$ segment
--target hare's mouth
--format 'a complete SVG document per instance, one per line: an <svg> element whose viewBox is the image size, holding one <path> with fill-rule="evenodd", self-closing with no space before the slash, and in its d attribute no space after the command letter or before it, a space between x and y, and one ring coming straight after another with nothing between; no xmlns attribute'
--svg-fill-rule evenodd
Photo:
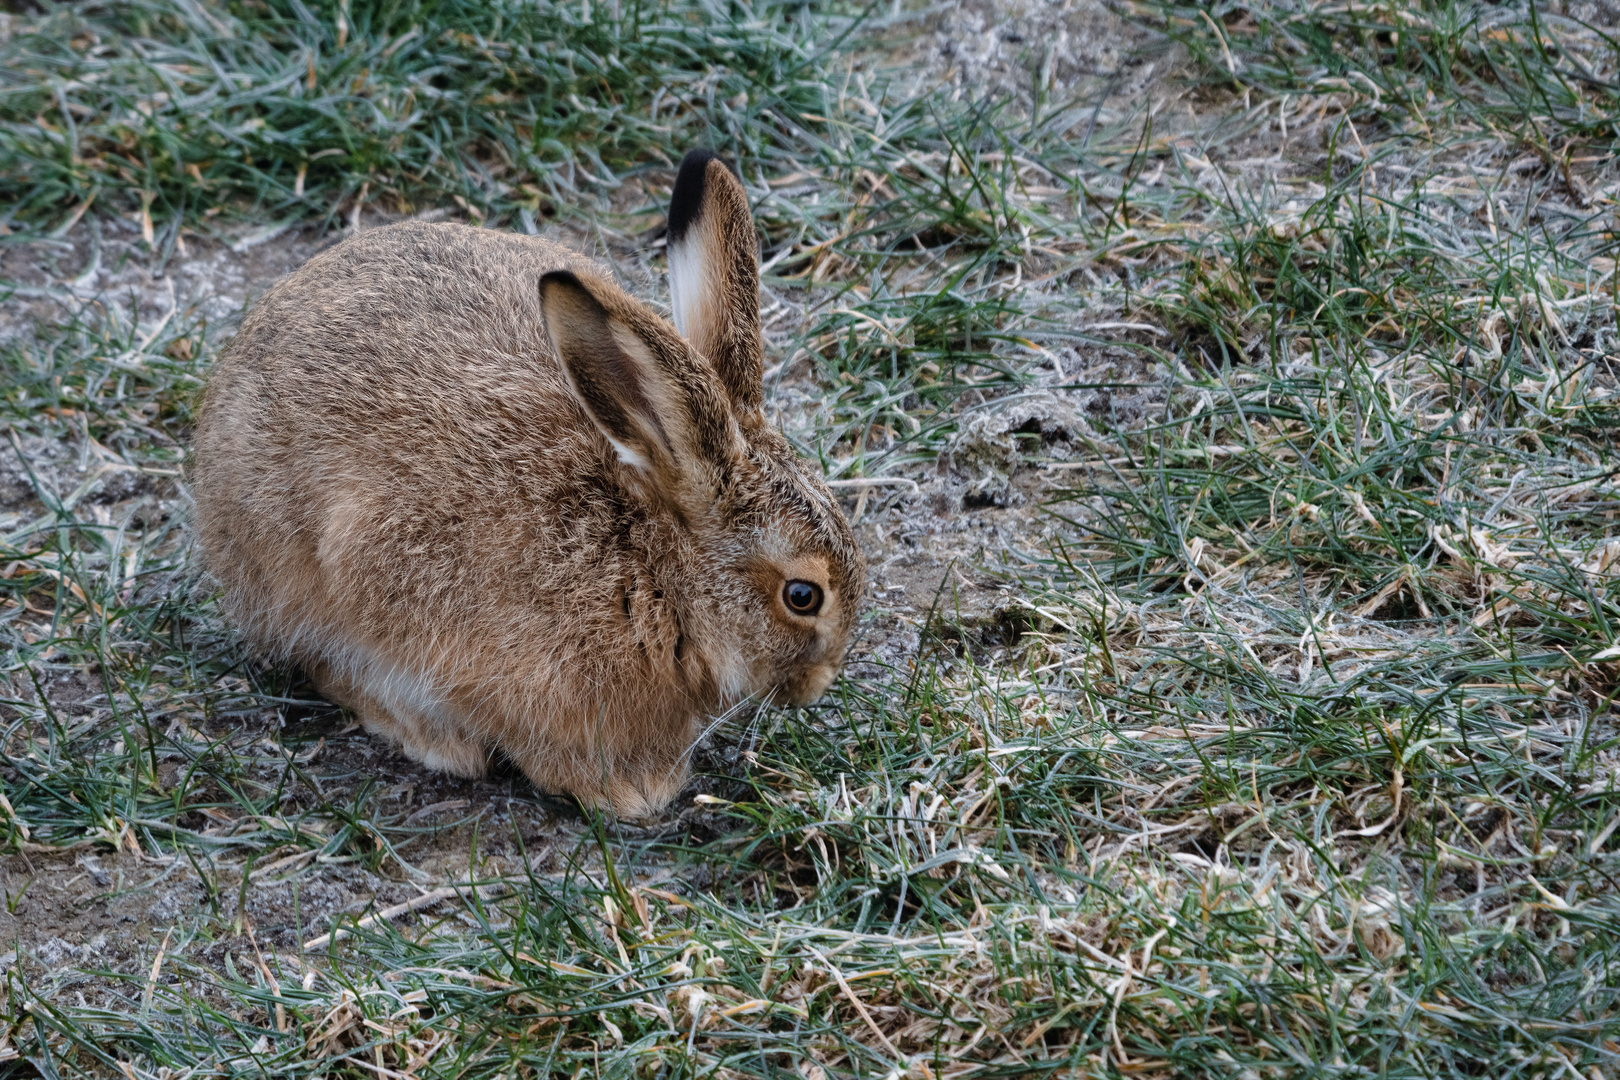
<svg viewBox="0 0 1620 1080"><path fill-rule="evenodd" d="M837 665L821 664L807 668L798 676L779 685L772 694L777 704L789 706L807 705L819 699L836 678Z"/></svg>

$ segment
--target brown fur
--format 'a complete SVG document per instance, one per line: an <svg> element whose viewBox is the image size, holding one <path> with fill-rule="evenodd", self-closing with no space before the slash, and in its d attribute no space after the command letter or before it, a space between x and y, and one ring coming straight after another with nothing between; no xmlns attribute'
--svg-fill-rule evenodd
<svg viewBox="0 0 1620 1080"><path fill-rule="evenodd" d="M741 187L722 166L708 173L701 235L709 315L686 327L690 340L709 342L706 356L579 256L543 240L456 225L401 224L363 233L316 257L261 298L212 374L198 427L193 484L204 560L225 586L228 609L248 639L266 653L302 664L325 694L354 710L366 727L430 766L476 776L498 748L541 786L634 817L655 811L679 790L700 720L755 695L795 704L813 699L830 683L849 639L865 570L847 525L822 481L760 417L757 259ZM790 614L780 594L789 577L816 581L827 594L818 618Z"/></svg>

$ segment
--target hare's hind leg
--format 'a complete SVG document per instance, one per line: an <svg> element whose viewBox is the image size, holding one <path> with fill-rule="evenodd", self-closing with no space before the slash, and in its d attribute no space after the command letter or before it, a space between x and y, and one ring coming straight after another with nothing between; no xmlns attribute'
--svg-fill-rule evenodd
<svg viewBox="0 0 1620 1080"><path fill-rule="evenodd" d="M370 734L398 747L405 755L429 768L463 778L477 778L485 775L490 759L490 748L486 743L469 738L455 725L436 720L398 700L399 695L391 694L387 705L371 689L324 660L305 664L305 672L322 696L350 710Z"/></svg>

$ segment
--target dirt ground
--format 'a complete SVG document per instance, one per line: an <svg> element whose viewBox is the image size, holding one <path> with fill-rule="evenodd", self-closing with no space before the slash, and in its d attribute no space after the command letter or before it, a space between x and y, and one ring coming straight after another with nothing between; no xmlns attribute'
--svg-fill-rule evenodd
<svg viewBox="0 0 1620 1080"><path fill-rule="evenodd" d="M426 772L345 725L337 711L313 701L239 717L245 751L259 756L265 777L279 774L291 752L321 790L295 796L341 803L375 790L390 821L422 830L394 859L248 867L85 847L60 853L25 852L0 859L0 941L12 943L0 966L16 963L19 950L47 968L127 970L159 940L207 965L239 947L249 925L260 947L290 955L329 927L334 916L402 903L445 881L511 872L525 859L534 873L552 873L596 842L571 804L539 794L515 773L470 783ZM1040 550L1052 526L1041 503L1067 476L1061 465L1082 454L1091 416L1142 416L1164 401L1163 377L1125 345L1068 348L1020 394L969 403L959 435L935 463L899 472L902 483L841 492L869 561L869 596L848 665L853 673L903 665L915 654L932 610L991 653L1012 592L997 570ZM166 264L156 264L133 221L88 217L61 238L0 247L0 279L20 285L0 306L0 339L24 339L38 324L70 318L201 318L213 343L223 343L258 293L348 231L299 230L213 239L187 234ZM1103 127L1137 108L1144 94L1169 95L1174 54L1097 2L1033 3L1026 0L976 0L891 19L892 60L944 93L993 88L1028 109L1062 103ZM134 509L154 518L188 513L182 479L100 468L82 441L30 438L0 459L0 531L43 513L28 470L48 488L119 520ZM633 291L664 309L662 272L629 242L605 249L603 235L555 227L545 234L606 260ZM699 842L713 835L708 815L691 797L722 781L698 780L662 823L644 829L620 825L619 841ZM804 425L810 373L802 363L776 379L772 407L790 432ZM767 289L768 340L782 341L803 326L815 297ZM1073 324L1080 329L1120 322L1108 289L1072 300ZM101 690L88 676L65 676L46 688L55 706L66 710ZM723 743L706 749L697 771L723 774L737 769L744 747ZM1143 384L1130 394L1053 389L1062 382ZM90 976L74 976L58 993L96 993ZM213 932L194 940L168 939L198 932L196 915L211 912ZM1036 435L1044 466L1023 462ZM1114 326L1095 335L1122 341L1133 331ZM657 877L658 865L644 862L639 873ZM387 219L367 216L359 226L376 227Z"/></svg>

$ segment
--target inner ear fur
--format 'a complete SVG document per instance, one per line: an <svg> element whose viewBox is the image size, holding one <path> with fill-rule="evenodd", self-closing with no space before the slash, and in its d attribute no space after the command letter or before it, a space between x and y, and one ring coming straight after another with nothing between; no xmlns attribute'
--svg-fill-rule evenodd
<svg viewBox="0 0 1620 1080"><path fill-rule="evenodd" d="M740 181L714 152L695 149L683 158L674 188L668 220L667 246L673 315L677 331L712 364L740 416L755 416L762 406L763 347L759 311L759 265L757 240L745 190Z"/></svg>
<svg viewBox="0 0 1620 1080"><path fill-rule="evenodd" d="M610 286L567 270L544 274L539 283L540 301L548 335L574 397L625 464L666 494L702 488L704 476L730 459L739 437L719 380L658 320Z"/></svg>

